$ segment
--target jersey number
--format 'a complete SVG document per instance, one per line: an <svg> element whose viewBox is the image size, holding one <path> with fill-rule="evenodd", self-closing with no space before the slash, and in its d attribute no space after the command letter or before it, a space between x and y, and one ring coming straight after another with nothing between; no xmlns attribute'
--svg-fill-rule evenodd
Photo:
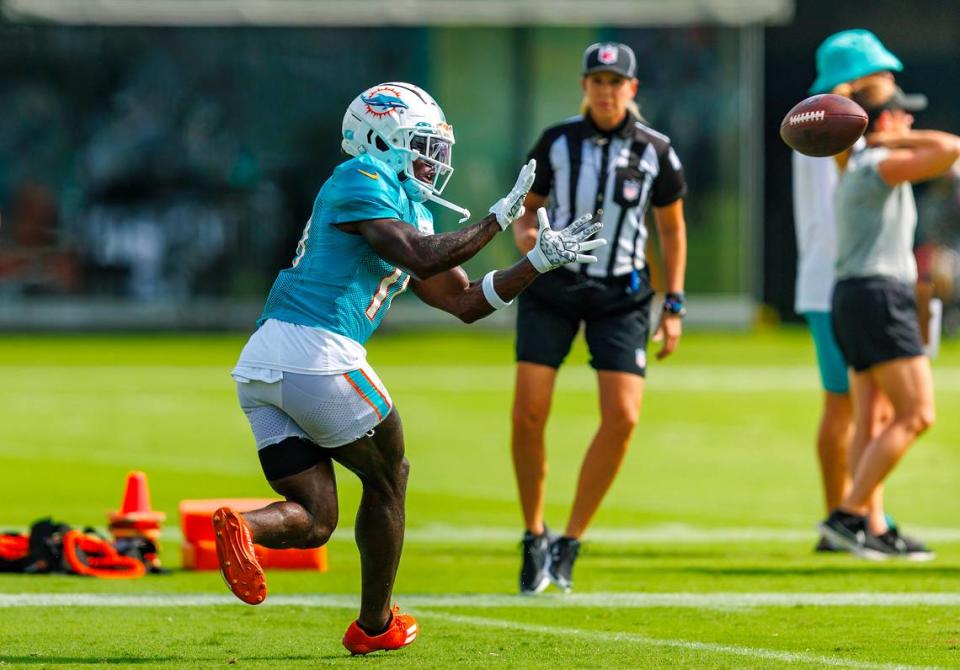
<svg viewBox="0 0 960 670"><path fill-rule="evenodd" d="M399 268L395 268L392 272L381 279L377 289L365 311L367 318L372 321L385 303L388 308L390 303L395 296L401 293L406 289L410 279L409 275L405 276L400 288L390 296L390 290L398 281L403 274Z"/></svg>
<svg viewBox="0 0 960 670"><path fill-rule="evenodd" d="M312 221L312 216L306 224L301 237L297 244L295 257L292 262L292 267L297 267L305 254Z"/></svg>

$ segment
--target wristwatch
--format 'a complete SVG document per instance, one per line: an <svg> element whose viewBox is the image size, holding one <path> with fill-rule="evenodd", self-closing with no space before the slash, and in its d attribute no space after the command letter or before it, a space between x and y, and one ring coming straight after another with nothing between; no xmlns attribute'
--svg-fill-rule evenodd
<svg viewBox="0 0 960 670"><path fill-rule="evenodd" d="M667 292L664 298L663 309L665 313L678 316L682 318L686 314L685 299L683 292Z"/></svg>

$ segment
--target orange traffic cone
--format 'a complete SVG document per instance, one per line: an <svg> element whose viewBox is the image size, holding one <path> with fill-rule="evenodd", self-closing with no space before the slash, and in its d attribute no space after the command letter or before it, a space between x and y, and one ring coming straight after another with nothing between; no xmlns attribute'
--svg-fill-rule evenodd
<svg viewBox="0 0 960 670"><path fill-rule="evenodd" d="M128 473L122 506L121 507L120 514L128 515L132 513L152 512L149 490L145 473L140 471L136 471Z"/></svg>
<svg viewBox="0 0 960 670"><path fill-rule="evenodd" d="M150 571L159 570L160 564L157 556L161 525L167 516L162 512L152 510L146 474L142 470L128 473L121 510L108 513L109 524L108 528L113 537L118 548L124 549L132 545L140 547L145 562Z"/></svg>

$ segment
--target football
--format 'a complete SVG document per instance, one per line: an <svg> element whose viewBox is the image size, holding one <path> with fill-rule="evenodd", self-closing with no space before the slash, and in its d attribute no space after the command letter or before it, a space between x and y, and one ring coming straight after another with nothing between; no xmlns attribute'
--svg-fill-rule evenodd
<svg viewBox="0 0 960 670"><path fill-rule="evenodd" d="M807 98L793 107L784 118L780 127L780 136L787 145L805 155L818 157L835 155L844 151L854 144L862 135L868 123L867 114L857 103L845 97L832 94L822 94Z"/></svg>

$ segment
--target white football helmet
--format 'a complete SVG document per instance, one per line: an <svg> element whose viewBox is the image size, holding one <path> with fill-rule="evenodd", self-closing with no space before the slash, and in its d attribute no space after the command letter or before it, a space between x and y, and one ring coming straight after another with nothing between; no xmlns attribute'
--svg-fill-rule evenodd
<svg viewBox="0 0 960 670"><path fill-rule="evenodd" d="M457 212L467 219L470 212L439 197L453 172L452 161L452 146L455 142L452 126L447 124L442 110L430 95L416 85L400 82L388 82L373 87L360 94L349 106L344 116L342 127L342 147L345 152L354 156L367 153L382 161L397 172L407 196L418 203L428 199ZM427 181L415 177L414 161L422 161L428 164Z"/></svg>

